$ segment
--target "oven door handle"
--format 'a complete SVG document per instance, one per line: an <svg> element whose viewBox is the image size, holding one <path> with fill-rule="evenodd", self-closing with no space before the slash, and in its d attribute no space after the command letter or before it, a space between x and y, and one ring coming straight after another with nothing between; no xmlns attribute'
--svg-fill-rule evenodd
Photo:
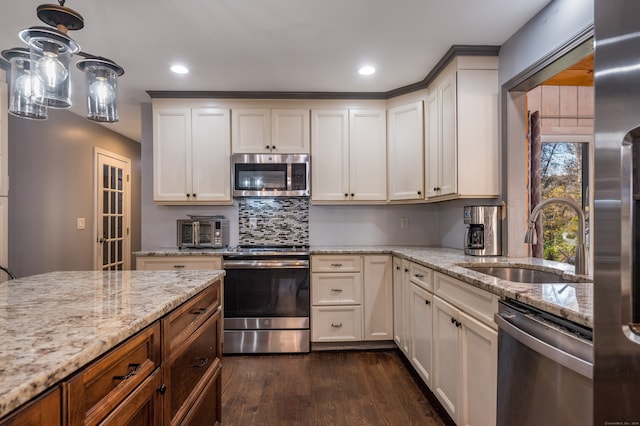
<svg viewBox="0 0 640 426"><path fill-rule="evenodd" d="M284 268L289 269L309 269L309 260L224 260L223 265L224 269L280 269Z"/></svg>

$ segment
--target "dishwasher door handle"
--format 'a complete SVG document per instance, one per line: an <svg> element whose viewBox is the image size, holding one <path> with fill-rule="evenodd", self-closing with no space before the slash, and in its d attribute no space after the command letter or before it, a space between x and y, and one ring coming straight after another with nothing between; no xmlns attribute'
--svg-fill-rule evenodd
<svg viewBox="0 0 640 426"><path fill-rule="evenodd" d="M586 361L559 349L527 333L510 323L507 319L510 315L499 312L493 316L499 328L505 332L525 346L547 358L589 379L593 379L593 368L592 364Z"/></svg>

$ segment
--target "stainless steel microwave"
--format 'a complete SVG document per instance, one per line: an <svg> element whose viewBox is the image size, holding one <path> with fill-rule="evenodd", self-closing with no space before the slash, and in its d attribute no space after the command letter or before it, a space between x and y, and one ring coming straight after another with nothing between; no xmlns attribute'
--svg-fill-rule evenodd
<svg viewBox="0 0 640 426"><path fill-rule="evenodd" d="M310 195L310 167L308 154L232 154L232 185L234 197L287 197L302 197Z"/></svg>
<svg viewBox="0 0 640 426"><path fill-rule="evenodd" d="M181 219L177 220L177 244L179 248L222 248L228 246L229 242L229 220L221 217L203 217L191 216L191 219Z"/></svg>

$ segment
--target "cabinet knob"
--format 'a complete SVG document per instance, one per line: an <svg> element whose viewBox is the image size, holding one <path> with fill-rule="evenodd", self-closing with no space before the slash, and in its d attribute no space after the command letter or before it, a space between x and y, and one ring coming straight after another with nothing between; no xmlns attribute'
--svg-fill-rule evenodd
<svg viewBox="0 0 640 426"><path fill-rule="evenodd" d="M409 272L409 269L407 268L406 267L404 271L406 272Z"/></svg>
<svg viewBox="0 0 640 426"><path fill-rule="evenodd" d="M432 303L428 300L425 300L425 305L427 305L427 306L431 304Z"/></svg>
<svg viewBox="0 0 640 426"><path fill-rule="evenodd" d="M347 197L350 195L347 193L345 193L344 196Z"/></svg>
<svg viewBox="0 0 640 426"><path fill-rule="evenodd" d="M268 145L265 146L266 149L270 149L270 146Z"/></svg>
<svg viewBox="0 0 640 426"><path fill-rule="evenodd" d="M417 191L417 194L420 195L421 195L421 191Z"/></svg>
<svg viewBox="0 0 640 426"><path fill-rule="evenodd" d="M164 383L156 390L162 395L164 395L167 389L166 383L165 385Z"/></svg>
<svg viewBox="0 0 640 426"><path fill-rule="evenodd" d="M187 198L190 198L192 196L190 195L192 194L188 193L186 194Z"/></svg>
<svg viewBox="0 0 640 426"><path fill-rule="evenodd" d="M350 194L352 198L353 197L356 195L353 193Z"/></svg>
<svg viewBox="0 0 640 426"><path fill-rule="evenodd" d="M197 196L196 192L195 194L194 192L192 195L193 198L196 198Z"/></svg>
<svg viewBox="0 0 640 426"><path fill-rule="evenodd" d="M277 148L275 147L277 146L273 145L270 147L275 150Z"/></svg>

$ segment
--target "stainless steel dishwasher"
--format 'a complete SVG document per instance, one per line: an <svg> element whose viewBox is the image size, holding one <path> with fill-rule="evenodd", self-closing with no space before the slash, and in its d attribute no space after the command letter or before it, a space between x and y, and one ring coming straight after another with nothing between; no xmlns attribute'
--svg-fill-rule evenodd
<svg viewBox="0 0 640 426"><path fill-rule="evenodd" d="M499 303L499 312L494 316L499 328L498 343L498 379L497 422L498 426L527 425L565 426L574 425L593 425L593 382L593 351L591 330L512 300Z"/></svg>

